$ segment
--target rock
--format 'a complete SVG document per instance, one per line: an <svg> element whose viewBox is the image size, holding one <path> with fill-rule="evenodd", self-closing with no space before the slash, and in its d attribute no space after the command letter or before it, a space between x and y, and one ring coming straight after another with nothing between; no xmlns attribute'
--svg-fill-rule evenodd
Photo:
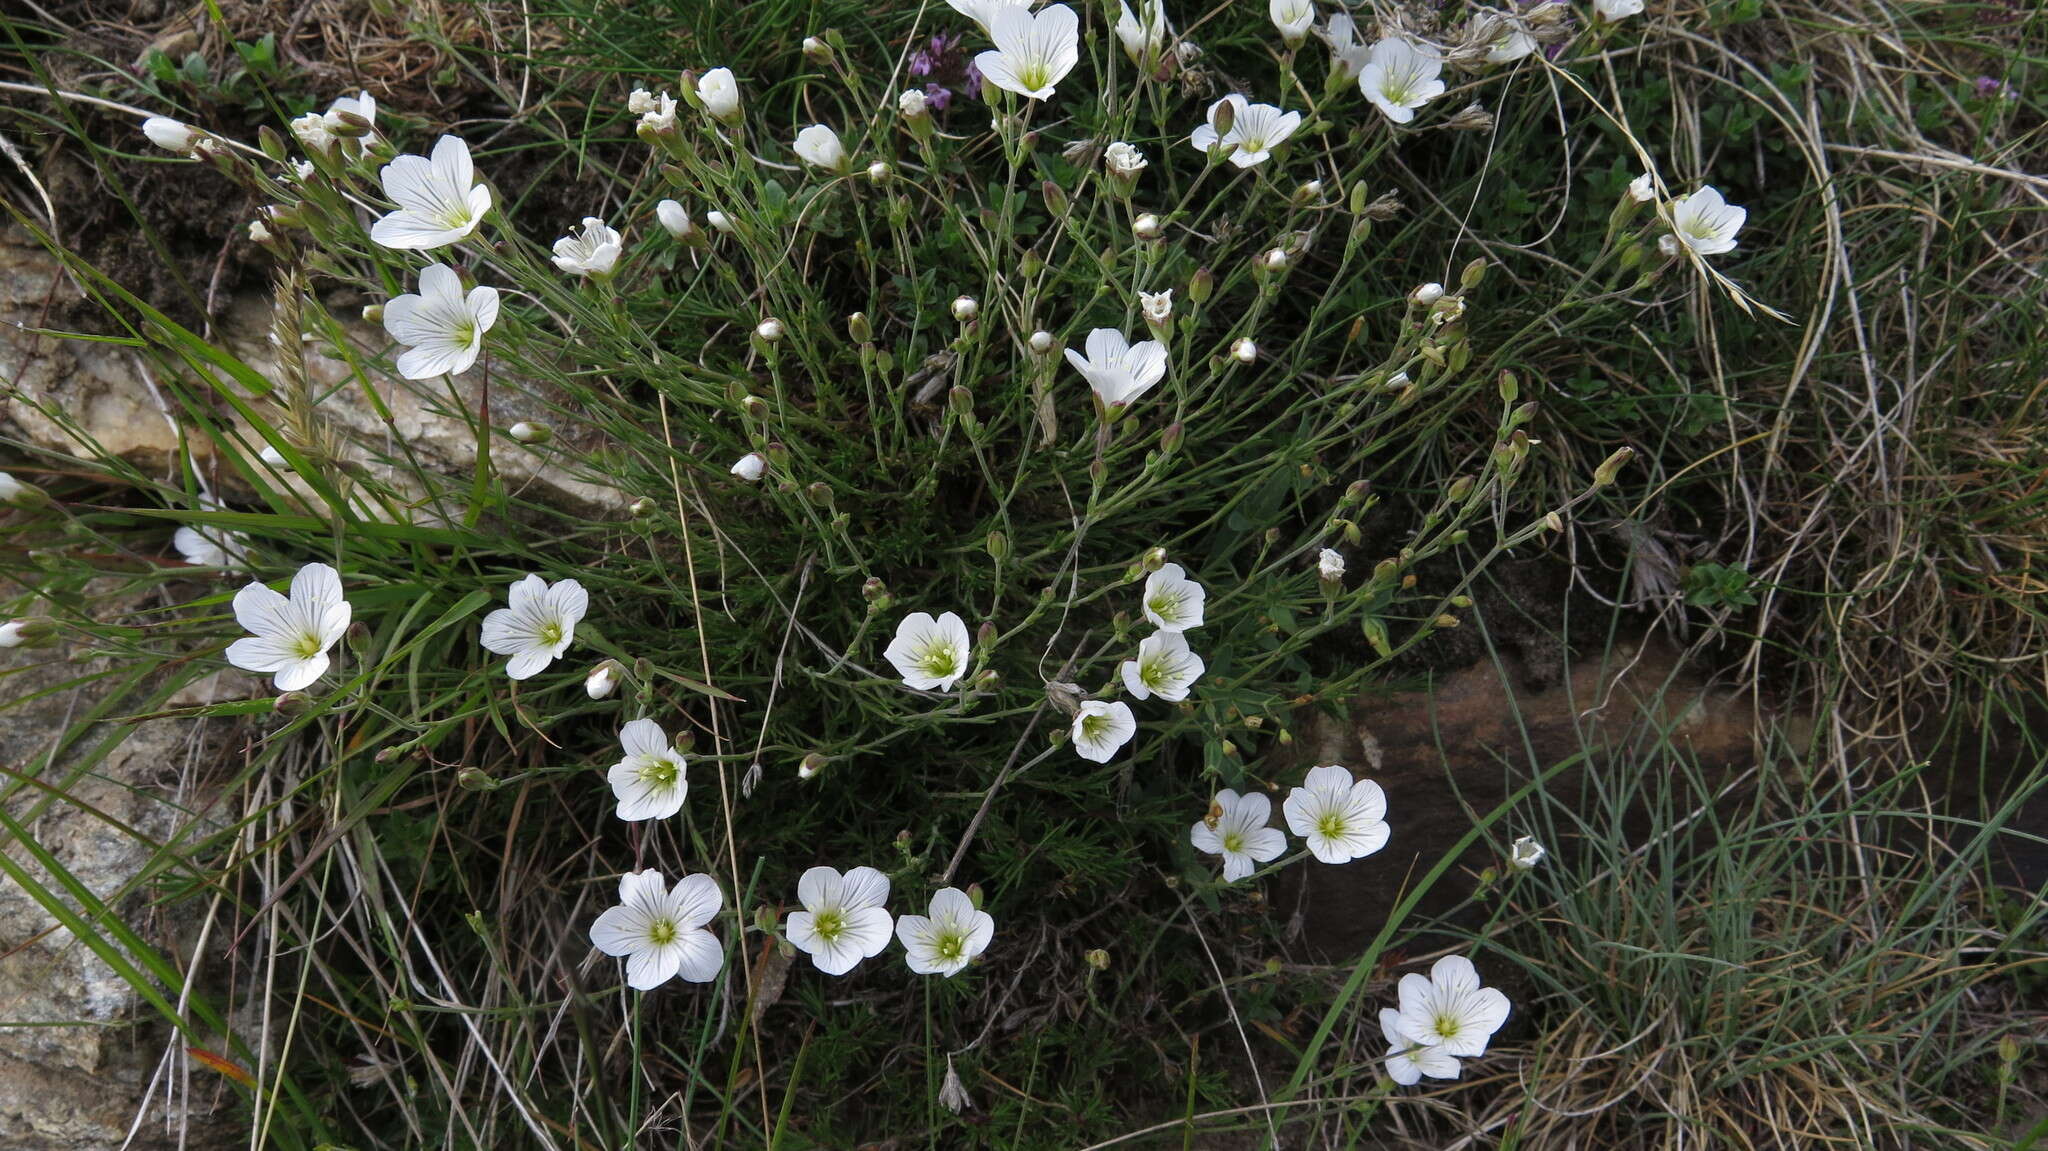
<svg viewBox="0 0 2048 1151"><path fill-rule="evenodd" d="M1348 721L1317 711L1305 717L1293 743L1257 773L1292 787L1311 765L1337 763L1379 783L1387 795L1391 839L1380 854L1340 866L1314 864L1289 870L1275 902L1299 917L1305 944L1335 960L1356 955L1376 935L1406 891L1483 816L1542 768L1565 761L1589 746L1608 749L1597 765L1632 763L1653 743L1652 719L1712 777L1750 760L1764 726L1751 702L1734 691L1712 685L1663 641L1617 645L1603 658L1580 659L1563 669L1526 667L1520 658L1504 654L1501 670L1485 662L1442 676L1426 691L1361 696L1352 703ZM1477 873L1502 864L1483 838L1423 897L1407 924L1450 911L1472 891ZM1571 767L1546 784L1552 794L1577 795L1581 769ZM1504 844L1528 829L1510 812L1494 825L1493 838ZM1669 766L1644 758L1641 770L1666 770Z"/></svg>
<svg viewBox="0 0 2048 1151"><path fill-rule="evenodd" d="M19 228L0 228L0 382L0 430L49 452L90 460L113 457L175 484L178 471L178 410L140 354L124 345L64 339L23 329L60 327L52 315L93 318L57 260ZM383 376L358 378L337 350L309 340L304 348L321 419L336 436L343 465L359 466L399 492L425 523L431 508L417 474L383 461L411 453L446 492L465 493L479 457L470 417L484 406L483 372L473 371L458 379L452 397L445 381L407 382ZM564 443L587 448L578 429L562 429L551 445L522 445L503 432L519 419L550 422L548 406L536 387L493 376L488 395L493 428L491 465L507 486L527 497L585 514L618 514L631 501L617 489L573 475L558 464ZM264 296L244 296L231 302L217 322L215 343L274 382L280 379L277 351L270 343L271 304ZM358 357L373 358L389 344L382 331L358 320L343 319L341 327ZM211 467L205 436L187 439L199 468L231 498L253 494L237 490L231 469ZM365 392L372 387L390 416L388 422ZM238 424L224 404L215 418ZM243 395L260 407L270 401ZM450 410L458 397L463 412Z"/></svg>
<svg viewBox="0 0 2048 1151"><path fill-rule="evenodd" d="M178 1075L149 1087L166 1050L183 1050L152 1008L142 1005L124 980L56 920L30 891L10 880L0 880L0 1146L15 1151L109 1151L122 1146L140 1119L132 1151L179 1148L178 1129L186 1128L185 1148L202 1149L238 1142L223 1116L208 1113L223 1098L216 1072L194 1065L186 1092ZM54 763L47 762L68 727L98 704L120 677L81 679L94 668L71 661L57 648L0 652L0 684L12 705L0 711L0 763L45 786L0 779L0 804L69 875L138 929L164 936L150 941L161 949L182 912L150 909L147 891L126 889L151 861L153 850L121 827L160 843L193 821L196 798L179 792L219 759L230 725L218 720L155 720L134 725L98 724L63 746ZM62 891L23 845L6 837L0 848L40 884ZM97 763L87 763L91 751L111 736L120 741ZM138 707L143 698L135 693L115 705L115 714ZM77 911L80 901L64 894L64 904Z"/></svg>

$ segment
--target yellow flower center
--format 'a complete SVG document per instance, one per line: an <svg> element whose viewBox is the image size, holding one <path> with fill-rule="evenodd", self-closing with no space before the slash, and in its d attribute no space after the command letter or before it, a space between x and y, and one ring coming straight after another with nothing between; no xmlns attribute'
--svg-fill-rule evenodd
<svg viewBox="0 0 2048 1151"><path fill-rule="evenodd" d="M1455 1016L1440 1013L1435 1017L1434 1024L1435 1029L1439 1035L1447 1039L1456 1036L1460 1029L1460 1022Z"/></svg>
<svg viewBox="0 0 2048 1151"><path fill-rule="evenodd" d="M647 936L650 942L658 946L664 946L674 941L679 934L678 926L672 918L656 918L648 925Z"/></svg>
<svg viewBox="0 0 2048 1151"><path fill-rule="evenodd" d="M309 659L321 653L322 647L320 638L315 634L309 631L300 634L293 643L291 649L300 659Z"/></svg>
<svg viewBox="0 0 2048 1151"><path fill-rule="evenodd" d="M1344 837L1346 830L1345 821L1341 815L1336 813L1326 813L1319 818L1316 825L1319 835L1325 838L1334 839Z"/></svg>
<svg viewBox="0 0 2048 1151"><path fill-rule="evenodd" d="M813 921L814 929L819 936L829 942L836 940L846 927L844 915L841 911L835 909L816 913Z"/></svg>
<svg viewBox="0 0 2048 1151"><path fill-rule="evenodd" d="M676 781L678 774L677 766L672 760L662 757L643 762L638 769L638 777L643 782L662 787L672 786Z"/></svg>
<svg viewBox="0 0 2048 1151"><path fill-rule="evenodd" d="M538 628L537 637L542 645L550 647L560 643L563 637L563 626L558 622L550 622Z"/></svg>
<svg viewBox="0 0 2048 1151"><path fill-rule="evenodd" d="M934 945L935 954L941 959L948 961L956 961L964 956L966 940L960 933L947 931L940 934Z"/></svg>
<svg viewBox="0 0 2048 1151"><path fill-rule="evenodd" d="M953 674L957 663L951 646L939 641L925 646L919 654L918 661L921 668L927 675L942 678Z"/></svg>
<svg viewBox="0 0 2048 1151"><path fill-rule="evenodd" d="M1244 839L1241 833L1233 831L1224 834L1221 840L1224 850L1228 853L1236 854L1242 852L1244 845Z"/></svg>

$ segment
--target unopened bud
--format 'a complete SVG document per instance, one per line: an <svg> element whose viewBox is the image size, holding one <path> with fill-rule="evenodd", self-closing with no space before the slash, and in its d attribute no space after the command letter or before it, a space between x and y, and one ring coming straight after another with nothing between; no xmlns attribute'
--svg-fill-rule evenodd
<svg viewBox="0 0 2048 1151"><path fill-rule="evenodd" d="M472 792L487 792L495 789L499 785L489 774L480 768L471 766L460 769L457 775L457 784L461 789Z"/></svg>
<svg viewBox="0 0 2048 1151"><path fill-rule="evenodd" d="M1063 216L1067 208L1067 197L1064 189L1054 181L1046 180L1041 182L1041 195L1048 212L1055 217Z"/></svg>
<svg viewBox="0 0 2048 1151"><path fill-rule="evenodd" d="M831 51L828 45L821 38L814 36L806 36L802 42L801 49L805 57L816 63L823 64L830 62Z"/></svg>
<svg viewBox="0 0 2048 1151"><path fill-rule="evenodd" d="M866 175L869 181L876 184L885 183L893 177L893 171L891 165L886 162L878 160L870 163L866 170Z"/></svg>
<svg viewBox="0 0 2048 1151"><path fill-rule="evenodd" d="M979 308L978 302L973 298L965 295L955 298L951 305L951 313L954 319L962 324L973 320L978 316Z"/></svg>
<svg viewBox="0 0 2048 1151"><path fill-rule="evenodd" d="M1241 337L1231 344L1231 356L1240 363L1248 365L1254 363L1257 358L1257 347L1255 342L1248 337Z"/></svg>
<svg viewBox="0 0 2048 1151"><path fill-rule="evenodd" d="M871 603L888 594L886 585L879 577L870 577L864 581L861 590L861 594L866 601Z"/></svg>
<svg viewBox="0 0 2048 1151"><path fill-rule="evenodd" d="M1450 503L1462 503L1470 494L1474 486L1474 479L1469 476L1459 476L1451 483L1447 496Z"/></svg>
<svg viewBox="0 0 2048 1151"><path fill-rule="evenodd" d="M855 342L864 344L872 341L873 331L869 320L865 313L857 311L849 315L846 322L849 335Z"/></svg>
<svg viewBox="0 0 2048 1151"><path fill-rule="evenodd" d="M1413 303L1419 306L1426 307L1434 304L1444 296L1444 288L1440 283L1430 282L1419 286L1412 292L1410 298Z"/></svg>
<svg viewBox="0 0 2048 1151"><path fill-rule="evenodd" d="M1459 626L1459 618L1453 615L1446 613L1437 615L1433 622L1437 628L1455 628Z"/></svg>
<svg viewBox="0 0 2048 1151"><path fill-rule="evenodd" d="M1163 547L1155 546L1146 551L1140 558L1139 565L1147 574L1159 571L1167 561L1167 553Z"/></svg>
<svg viewBox="0 0 2048 1151"><path fill-rule="evenodd" d="M1474 258L1461 270L1460 281L1462 287L1467 290L1478 287L1484 280L1487 268L1486 261L1482 258Z"/></svg>
<svg viewBox="0 0 2048 1151"><path fill-rule="evenodd" d="M1172 454L1178 450L1183 442L1185 433L1184 426L1181 422L1176 421L1163 429L1160 436L1159 445L1161 451L1166 454Z"/></svg>
<svg viewBox="0 0 2048 1151"><path fill-rule="evenodd" d="M1051 352L1055 345L1055 339L1049 331L1039 330L1033 332L1028 339L1028 347L1033 354L1043 356Z"/></svg>
<svg viewBox="0 0 2048 1151"><path fill-rule="evenodd" d="M1286 251L1277 247L1266 250L1260 258L1260 268L1269 273L1278 273L1286 270L1290 264L1290 259Z"/></svg>
<svg viewBox="0 0 2048 1151"><path fill-rule="evenodd" d="M1214 274L1205 266L1197 269L1190 279L1187 291L1191 301L1197 304L1205 303L1213 294L1214 286Z"/></svg>
<svg viewBox="0 0 2048 1151"><path fill-rule="evenodd" d="M1150 241L1159 239L1163 232L1162 224L1156 214L1146 213L1135 218L1132 227L1134 236L1140 240Z"/></svg>
<svg viewBox="0 0 2048 1151"><path fill-rule="evenodd" d="M992 530L987 535L985 541L985 548L990 557L1000 563L1008 558L1011 553L1010 541L1006 533L999 530Z"/></svg>
<svg viewBox="0 0 2048 1151"><path fill-rule="evenodd" d="M1543 522L1550 532L1562 534L1565 529L1565 523L1562 516L1557 512L1553 511L1546 514Z"/></svg>
<svg viewBox="0 0 2048 1151"><path fill-rule="evenodd" d="M585 689L589 699L596 700L607 698L615 692L625 673L624 667L616 659L607 659L596 666L586 676Z"/></svg>
<svg viewBox="0 0 2048 1151"><path fill-rule="evenodd" d="M828 760L823 754L814 751L805 755L799 763L797 774L800 780L809 780L821 772L827 766Z"/></svg>
<svg viewBox="0 0 2048 1151"><path fill-rule="evenodd" d="M1596 486L1605 486L1614 482L1619 472L1632 458L1634 454L1632 448L1622 447L1610 455L1594 472L1594 482Z"/></svg>
<svg viewBox="0 0 2048 1151"><path fill-rule="evenodd" d="M1319 180L1310 180L1300 185L1293 194L1293 202L1297 205L1306 205L1319 201L1323 191L1323 183Z"/></svg>
<svg viewBox="0 0 2048 1151"><path fill-rule="evenodd" d="M543 423L528 421L521 421L512 425L508 430L508 434L516 441L527 444L544 444L552 438L551 428Z"/></svg>
<svg viewBox="0 0 2048 1151"><path fill-rule="evenodd" d="M1096 948L1088 951L1084 954L1084 960L1091 967L1099 971L1106 971L1110 964L1110 955L1105 949Z"/></svg>
<svg viewBox="0 0 2048 1151"><path fill-rule="evenodd" d="M780 340L785 333L785 327L779 319L770 317L758 323L755 333L758 338L767 343L772 343Z"/></svg>

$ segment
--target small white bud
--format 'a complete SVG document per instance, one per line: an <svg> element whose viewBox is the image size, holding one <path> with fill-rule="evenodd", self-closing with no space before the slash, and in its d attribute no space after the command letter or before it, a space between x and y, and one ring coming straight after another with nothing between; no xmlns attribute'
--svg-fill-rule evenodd
<svg viewBox="0 0 2048 1151"><path fill-rule="evenodd" d="M784 325L778 318L770 317L761 322L755 330L755 334L765 342L772 343L780 340L785 333Z"/></svg>
<svg viewBox="0 0 2048 1151"><path fill-rule="evenodd" d="M1648 203L1654 200L1656 196L1653 177L1651 173L1646 172L1631 181L1627 188L1627 194L1630 199L1638 203Z"/></svg>
<svg viewBox="0 0 2048 1151"><path fill-rule="evenodd" d="M867 178L874 183L882 183L888 181L893 174L893 170L887 162L877 160L871 163L866 170Z"/></svg>
<svg viewBox="0 0 2048 1151"><path fill-rule="evenodd" d="M1440 283L1430 282L1417 287L1412 294L1411 299L1418 305L1426 307L1435 303L1443 297L1445 290Z"/></svg>
<svg viewBox="0 0 2048 1151"><path fill-rule="evenodd" d="M269 242L273 238L272 234L262 219L252 220L248 225L248 235L250 240L260 244Z"/></svg>
<svg viewBox="0 0 2048 1151"><path fill-rule="evenodd" d="M618 664L612 660L606 660L598 665L588 673L585 682L586 693L591 700L600 700L613 695L619 685Z"/></svg>
<svg viewBox="0 0 2048 1151"><path fill-rule="evenodd" d="M671 199L663 199L656 205L656 214L659 224L676 240L686 240L696 233L696 229L687 212L678 201Z"/></svg>
<svg viewBox="0 0 2048 1151"><path fill-rule="evenodd" d="M508 434L516 441L527 444L546 443L552 436L551 430L546 424L519 420L508 429Z"/></svg>
<svg viewBox="0 0 2048 1151"><path fill-rule="evenodd" d="M259 453L260 459L272 468L285 469L290 466L283 454L274 446L266 444Z"/></svg>
<svg viewBox="0 0 2048 1151"><path fill-rule="evenodd" d="M1266 251L1261 258L1261 266L1268 272L1280 272L1286 270L1291 262L1285 250L1278 248L1273 248Z"/></svg>
<svg viewBox="0 0 2048 1151"><path fill-rule="evenodd" d="M728 216L721 211L714 209L706 212L706 221L713 228L722 233L733 233L734 227Z"/></svg>
<svg viewBox="0 0 2048 1151"><path fill-rule="evenodd" d="M152 116L143 121L142 130L151 142L164 150L185 155L191 154L199 135L196 130L178 121L166 117Z"/></svg>
<svg viewBox="0 0 2048 1151"><path fill-rule="evenodd" d="M802 42L801 49L805 56L819 62L829 60L830 52L829 48L823 40L815 36L806 36Z"/></svg>
<svg viewBox="0 0 2048 1151"><path fill-rule="evenodd" d="M745 482L751 483L758 482L765 474L767 461L759 452L746 454L730 468L731 474Z"/></svg>
<svg viewBox="0 0 2048 1151"><path fill-rule="evenodd" d="M1252 364L1257 359L1257 348L1255 342L1248 337L1241 337L1231 344L1231 356L1242 364Z"/></svg>
<svg viewBox="0 0 2048 1151"><path fill-rule="evenodd" d="M1034 354L1042 356L1048 354L1054 349L1056 341L1051 332L1043 330L1033 331L1028 340L1028 346Z"/></svg>
<svg viewBox="0 0 2048 1151"><path fill-rule="evenodd" d="M978 302L974 298L966 296L960 296L951 303L951 313L955 320L962 323L966 323L976 318L979 310Z"/></svg>
<svg viewBox="0 0 2048 1151"><path fill-rule="evenodd" d="M1162 234L1163 230L1160 220L1155 214L1146 213L1137 217L1133 223L1133 234L1140 240L1157 240Z"/></svg>

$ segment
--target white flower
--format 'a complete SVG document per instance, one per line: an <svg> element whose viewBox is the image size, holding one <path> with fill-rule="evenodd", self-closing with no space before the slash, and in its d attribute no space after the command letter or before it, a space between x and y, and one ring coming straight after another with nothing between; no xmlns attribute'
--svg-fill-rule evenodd
<svg viewBox="0 0 2048 1151"><path fill-rule="evenodd" d="M1445 92L1441 55L1434 46L1416 43L1403 38L1386 38L1374 44L1367 62L1359 74L1359 85L1364 96L1394 123L1408 123L1413 119L1415 110Z"/></svg>
<svg viewBox="0 0 2048 1151"><path fill-rule="evenodd" d="M435 144L430 158L413 155L398 156L379 173L386 196L399 206L372 226L371 238L382 246L404 250L433 250L460 241L475 232L493 203L489 187L477 182L467 143L458 136L442 136Z"/></svg>
<svg viewBox="0 0 2048 1151"><path fill-rule="evenodd" d="M1530 836L1521 836L1512 843L1508 864L1513 870L1524 871L1534 869L1547 854L1547 850Z"/></svg>
<svg viewBox="0 0 2048 1151"><path fill-rule="evenodd" d="M494 325L499 313L499 292L487 286L477 286L464 295L458 274L446 265L437 263L420 270L419 293L397 296L384 306L383 325L394 340L407 348L396 361L400 374L409 379L429 379L442 375L458 375L473 365L480 353L485 333Z"/></svg>
<svg viewBox="0 0 2048 1151"><path fill-rule="evenodd" d="M294 136L308 152L324 155L330 155L337 141L325 115L310 112L291 120L289 127Z"/></svg>
<svg viewBox="0 0 2048 1151"><path fill-rule="evenodd" d="M1411 1086L1425 1076L1441 1079L1459 1078L1460 1066L1457 1059L1438 1047L1419 1044L1403 1035L1399 1029L1400 1012L1392 1008L1382 1008L1379 1013L1383 1035L1389 1045L1386 1061L1388 1074L1398 1085Z"/></svg>
<svg viewBox="0 0 2048 1151"><path fill-rule="evenodd" d="M732 465L730 473L744 482L758 482L765 474L767 461L758 451L746 455Z"/></svg>
<svg viewBox="0 0 2048 1151"><path fill-rule="evenodd" d="M1282 805L1289 829L1304 840L1312 854L1323 863L1340 864L1375 853L1386 844L1390 832L1384 820L1386 803L1381 787L1369 780L1354 780L1347 768L1330 765L1311 768L1302 786L1292 789Z"/></svg>
<svg viewBox="0 0 2048 1151"><path fill-rule="evenodd" d="M24 641L24 620L14 619L0 625L0 649L20 647Z"/></svg>
<svg viewBox="0 0 2048 1151"><path fill-rule="evenodd" d="M1194 129L1189 138L1191 144L1205 154L1236 146L1228 158L1239 168L1249 168L1266 160L1273 149L1285 141L1300 126L1301 116L1299 112L1284 112L1274 105L1249 103L1243 95L1234 93L1212 104L1208 111L1208 122ZM1220 109L1227 105L1233 108L1234 115L1229 131L1220 135L1214 126Z"/></svg>
<svg viewBox="0 0 2048 1151"><path fill-rule="evenodd" d="M1148 324L1158 325L1167 323L1171 318L1173 305L1171 288L1155 293L1138 292L1138 299L1141 311Z"/></svg>
<svg viewBox="0 0 2048 1151"><path fill-rule="evenodd" d="M622 252L622 236L598 217L584 217L581 232L574 232L554 242L552 263L564 273L588 277L606 277L612 273Z"/></svg>
<svg viewBox="0 0 2048 1151"><path fill-rule="evenodd" d="M1081 703L1072 723L1071 736L1076 752L1085 759L1099 763L1106 763L1136 734L1136 721L1128 705L1120 701L1110 702L1091 700Z"/></svg>
<svg viewBox="0 0 2048 1151"><path fill-rule="evenodd" d="M827 125L814 124L800 131L793 142L793 149L800 159L809 164L836 173L844 173L849 166L849 156L836 132Z"/></svg>
<svg viewBox="0 0 2048 1151"><path fill-rule="evenodd" d="M260 219L250 221L247 227L247 233L250 241L261 244L269 242L273 237L266 223Z"/></svg>
<svg viewBox="0 0 2048 1151"><path fill-rule="evenodd" d="M642 718L626 723L619 734L625 756L608 771L607 779L618 801L617 817L625 822L669 818L682 809L688 790L685 758L673 747L660 726L651 719Z"/></svg>
<svg viewBox="0 0 2048 1151"><path fill-rule="evenodd" d="M741 109L740 91L731 69L721 67L707 71L696 82L696 94L705 111L716 120L729 123L738 120Z"/></svg>
<svg viewBox="0 0 2048 1151"><path fill-rule="evenodd" d="M1291 48L1300 44L1315 19L1315 11L1312 0L1269 0L1269 17L1287 45Z"/></svg>
<svg viewBox="0 0 2048 1151"><path fill-rule="evenodd" d="M1519 21L1506 21L1500 33L1490 45L1485 57L1489 63L1509 63L1530 55L1538 46L1535 39Z"/></svg>
<svg viewBox="0 0 2048 1151"><path fill-rule="evenodd" d="M1085 358L1070 348L1065 350L1065 359L1081 373L1105 405L1129 404L1139 398L1162 379L1167 369L1167 351L1163 344L1155 340L1146 340L1133 345L1118 330L1099 328L1090 331L1085 344L1087 354Z"/></svg>
<svg viewBox="0 0 2048 1151"><path fill-rule="evenodd" d="M1594 6L1599 16L1606 21L1615 21L1643 13L1646 7L1645 0L1594 0Z"/></svg>
<svg viewBox="0 0 2048 1151"><path fill-rule="evenodd" d="M1332 70L1339 77L1347 80L1355 78L1363 69L1370 56L1370 47L1359 40L1355 20L1347 12L1339 11L1331 15L1321 35L1330 48Z"/></svg>
<svg viewBox="0 0 2048 1151"><path fill-rule="evenodd" d="M919 119L929 114L929 101L925 93L920 89L913 88L902 92L896 101L900 114L909 119Z"/></svg>
<svg viewBox="0 0 2048 1151"><path fill-rule="evenodd" d="M1003 9L1015 7L1028 10L1037 0L948 0L949 5L955 10L971 19L986 32L990 31L996 18Z"/></svg>
<svg viewBox="0 0 2048 1151"><path fill-rule="evenodd" d="M1337 549L1325 548L1320 550L1318 558L1318 576L1323 580L1336 581L1343 579L1346 569L1345 557Z"/></svg>
<svg viewBox="0 0 2048 1151"><path fill-rule="evenodd" d="M1072 9L1062 4L1053 4L1034 15L1025 6L1005 6L995 13L988 30L996 48L978 54L974 62L985 82L1030 99L1045 99L1053 96L1056 84L1068 74L1079 60L1079 19Z"/></svg>
<svg viewBox="0 0 2048 1151"><path fill-rule="evenodd" d="M279 691L303 690L321 677L331 664L327 651L346 632L353 612L343 596L340 577L334 568L321 562L303 565L291 582L289 598L258 582L248 584L234 596L233 609L238 623L252 635L235 641L226 649L226 657L233 666L252 672L274 674L274 684Z"/></svg>
<svg viewBox="0 0 2048 1151"><path fill-rule="evenodd" d="M326 117L330 131L346 137L358 134L366 130L374 132L377 114L376 100L365 90L360 90L355 97L338 97L331 105ZM360 126L352 121L358 119L363 122Z"/></svg>
<svg viewBox="0 0 2048 1151"><path fill-rule="evenodd" d="M620 905L603 911L591 928L592 942L607 955L627 957L627 984L638 991L650 990L679 974L687 981L703 983L716 979L723 962L723 952L715 936L706 928L722 907L722 893L708 874L682 876L670 890L659 871L649 870L624 874L620 882Z"/></svg>
<svg viewBox="0 0 2048 1151"><path fill-rule="evenodd" d="M1142 611L1145 619L1164 632L1181 632L1203 626L1206 591L1200 584L1186 576L1180 564L1166 563L1147 577L1142 599Z"/></svg>
<svg viewBox="0 0 2048 1151"><path fill-rule="evenodd" d="M302 182L309 181L317 174L317 167L309 161L301 160L295 162L293 166L294 175Z"/></svg>
<svg viewBox="0 0 2048 1151"><path fill-rule="evenodd" d="M811 867L799 879L798 897L805 910L790 913L785 924L785 938L810 955L817 969L829 975L843 975L864 959L884 951L891 936L892 918L883 906L889 896L889 878L871 867L855 867L843 875L832 867Z"/></svg>
<svg viewBox="0 0 2048 1151"><path fill-rule="evenodd" d="M963 619L954 612L946 612L935 620L929 613L919 612L905 617L899 624L894 638L884 653L907 685L917 689L947 691L970 669L971 639Z"/></svg>
<svg viewBox="0 0 2048 1151"><path fill-rule="evenodd" d="M1202 852L1221 855L1224 861L1223 876L1226 882L1235 882L1250 875L1258 864L1277 858L1286 851L1286 839L1283 832L1267 825L1270 814L1270 802L1265 795L1255 792L1241 796L1228 788L1216 793L1209 816L1191 826L1190 836L1193 846Z"/></svg>
<svg viewBox="0 0 2048 1151"><path fill-rule="evenodd" d="M1678 241L1701 257L1731 252L1736 246L1735 236L1746 221L1746 209L1726 203L1722 195L1711 186L1704 186L1691 194L1673 200L1669 206L1672 229Z"/></svg>
<svg viewBox="0 0 2048 1151"><path fill-rule="evenodd" d="M1128 0L1119 0L1120 14L1113 30L1131 63L1142 68L1156 64L1170 31L1165 15L1163 0L1139 0L1139 11L1143 13L1142 17L1130 7Z"/></svg>
<svg viewBox="0 0 2048 1151"><path fill-rule="evenodd" d="M1148 166L1148 161L1140 149L1124 141L1116 141L1109 144L1104 153L1104 166L1111 175L1127 178L1134 178Z"/></svg>
<svg viewBox="0 0 2048 1151"><path fill-rule="evenodd" d="M643 116L658 109L660 104L656 96L643 88L636 87L628 97L628 113L637 116Z"/></svg>
<svg viewBox="0 0 2048 1151"><path fill-rule="evenodd" d="M0 504L12 505L16 499L28 490L28 485L24 484L9 473L0 470Z"/></svg>
<svg viewBox="0 0 2048 1151"><path fill-rule="evenodd" d="M1437 960L1428 977L1410 972L1399 981L1399 1016L1394 1026L1400 1035L1413 1042L1441 1048L1444 1053L1462 1058L1483 1055L1490 1037L1505 1022L1511 1004L1500 990L1482 987L1477 971L1468 959L1453 955Z"/></svg>
<svg viewBox="0 0 2048 1151"><path fill-rule="evenodd" d="M201 134L196 129L170 118L152 115L143 121L142 130L148 139L159 148L182 155L189 155Z"/></svg>
<svg viewBox="0 0 2048 1151"><path fill-rule="evenodd" d="M248 549L246 537L242 534L215 528L205 528L186 525L178 528L173 535L173 547L187 563L197 566L224 568L241 566L246 559Z"/></svg>
<svg viewBox="0 0 2048 1151"><path fill-rule="evenodd" d="M966 968L971 960L985 950L993 935L993 918L986 912L975 908L967 892L948 886L933 894L928 916L904 915L896 921L896 935L904 947L909 968L915 973L951 976Z"/></svg>
<svg viewBox="0 0 2048 1151"><path fill-rule="evenodd" d="M672 199L663 199L656 205L656 217L661 227L677 240L681 241L689 239L696 233L696 229L687 212L680 203Z"/></svg>
<svg viewBox="0 0 2048 1151"><path fill-rule="evenodd" d="M1205 671L1205 662L1190 649L1184 635L1178 632L1159 631L1141 641L1137 659L1124 661L1120 666L1121 679L1134 698L1145 700L1155 695L1166 702L1178 702L1186 699L1192 685Z"/></svg>
<svg viewBox="0 0 2048 1151"><path fill-rule="evenodd" d="M488 651L511 656L506 668L509 677L516 680L530 679L562 655L573 641L575 627L588 611L588 594L578 581L566 578L551 585L538 574L529 574L509 589L509 608L493 610L482 623L481 642Z"/></svg>
<svg viewBox="0 0 2048 1151"><path fill-rule="evenodd" d="M666 135L675 131L677 126L677 100L665 91L657 96L649 97L642 106L633 108L640 116L639 127L656 134ZM646 93L635 91L636 100Z"/></svg>
<svg viewBox="0 0 2048 1151"><path fill-rule="evenodd" d="M585 687L588 698L595 700L600 700L611 696L620 684L618 666L615 661L606 660L594 668L586 676Z"/></svg>
<svg viewBox="0 0 2048 1151"><path fill-rule="evenodd" d="M734 225L727 215L721 211L713 209L706 212L706 221L711 227L720 232L729 234L734 231Z"/></svg>
<svg viewBox="0 0 2048 1151"><path fill-rule="evenodd" d="M1656 199L1656 191L1653 174L1645 171L1628 184L1626 195L1633 201L1639 203L1650 203Z"/></svg>

